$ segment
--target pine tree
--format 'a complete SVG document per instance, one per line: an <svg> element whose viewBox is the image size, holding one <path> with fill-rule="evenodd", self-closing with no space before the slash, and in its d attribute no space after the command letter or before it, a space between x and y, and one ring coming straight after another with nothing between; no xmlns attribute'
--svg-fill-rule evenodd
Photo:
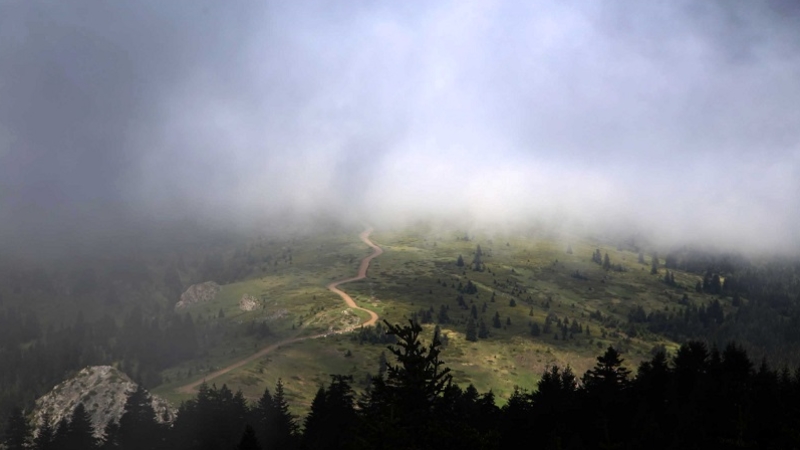
<svg viewBox="0 0 800 450"><path fill-rule="evenodd" d="M466 340L472 342L476 342L478 337L477 336L477 331L475 321L472 317L470 317L467 324L466 331Z"/></svg>
<svg viewBox="0 0 800 450"><path fill-rule="evenodd" d="M446 324L450 322L447 306L443 304L443 305L440 306L439 312L437 318L438 323L441 324Z"/></svg>
<svg viewBox="0 0 800 450"><path fill-rule="evenodd" d="M119 441L119 424L113 420L109 420L104 429L103 436L103 441L100 447L100 450L115 450L120 448Z"/></svg>
<svg viewBox="0 0 800 450"><path fill-rule="evenodd" d="M67 441L69 432L69 420L65 415L58 423L55 429L53 438L50 443L50 448L59 449L63 448L67 445Z"/></svg>
<svg viewBox="0 0 800 450"><path fill-rule="evenodd" d="M305 445L309 449L348 448L354 437L357 419L354 404L355 395L351 386L352 376L333 375L331 384L327 390L321 387L312 403L311 410L305 421L305 428L303 436Z"/></svg>
<svg viewBox="0 0 800 450"><path fill-rule="evenodd" d="M326 425L330 415L326 402L327 393L324 386L320 386L315 396L312 401L309 413L304 420L304 431L303 436L305 447L310 449L325 448L326 442L326 433L327 429Z"/></svg>
<svg viewBox="0 0 800 450"><path fill-rule="evenodd" d="M78 403L73 411L66 437L65 447L70 448L90 450L98 447L97 442L94 436L94 429L91 422L91 418L89 414L82 403Z"/></svg>
<svg viewBox="0 0 800 450"><path fill-rule="evenodd" d="M489 333L488 328L486 324L483 319L480 319L480 321L478 327L478 338L482 339L486 339L489 337Z"/></svg>
<svg viewBox="0 0 800 450"><path fill-rule="evenodd" d="M464 261L462 255L459 255L457 259L456 264L459 267L463 267L464 265Z"/></svg>
<svg viewBox="0 0 800 450"><path fill-rule="evenodd" d="M602 356L597 357L597 363L594 368L586 372L583 382L588 391L616 392L627 388L629 384L628 378L631 371L621 366L624 361L613 347L609 346L606 351Z"/></svg>
<svg viewBox="0 0 800 450"><path fill-rule="evenodd" d="M611 448L623 447L622 443L629 435L628 431L631 418L631 409L628 405L631 383L629 379L630 371L622 366L623 360L618 352L612 347L608 347L605 353L597 359L597 363L594 368L586 372L583 378L584 389L588 400L593 406L597 415L598 433L594 438L604 446Z"/></svg>
<svg viewBox="0 0 800 450"><path fill-rule="evenodd" d="M161 436L161 429L156 419L156 414L149 397L147 393L140 385L129 395L124 406L124 411L119 421L118 441L120 446L123 450L134 449L149 449L158 447Z"/></svg>
<svg viewBox="0 0 800 450"><path fill-rule="evenodd" d="M484 269L484 264L482 260L483 253L481 250L480 245L478 245L476 250L475 255L471 264L473 268L474 271L483 271Z"/></svg>
<svg viewBox="0 0 800 450"><path fill-rule="evenodd" d="M286 400L282 380L279 378L276 384L273 400L275 414L273 428L275 435L275 447L288 449L295 448L299 430L295 416L289 412L288 400Z"/></svg>
<svg viewBox="0 0 800 450"><path fill-rule="evenodd" d="M537 390L531 396L541 409L551 412L570 400L570 397L574 396L578 385L577 380L570 366L562 369L554 365L545 371L537 384Z"/></svg>
<svg viewBox="0 0 800 450"><path fill-rule="evenodd" d="M389 333L397 337L397 344L389 349L397 357L398 364L389 366L385 388L388 392L388 397L393 399L394 410L401 426L413 433L410 437L413 447L419 447L425 434L419 432L432 420L433 406L435 402L451 385L450 368L443 367L444 362L439 359L441 342L435 338L428 346L424 346L420 340L421 326L412 322L405 326L392 325L384 321L389 328Z"/></svg>
<svg viewBox="0 0 800 450"><path fill-rule="evenodd" d="M13 408L7 420L4 443L7 450L24 450L28 448L31 437L32 430L21 409L19 408Z"/></svg>
<svg viewBox="0 0 800 450"><path fill-rule="evenodd" d="M493 318L493 327L496 328L501 328L502 326L501 320L499 314L499 312L496 312Z"/></svg>
<svg viewBox="0 0 800 450"><path fill-rule="evenodd" d="M51 417L46 411L42 417L40 426L38 430L38 433L33 440L33 444L32 448L35 450L50 450L55 448L52 445L55 435L55 430L53 426Z"/></svg>
<svg viewBox="0 0 800 450"><path fill-rule="evenodd" d="M419 335L422 330L419 324L409 321L410 325L402 327L384 321L389 328L389 333L398 337L397 347L390 347L390 351L395 355L399 363L398 365L389 365L388 372L387 384L397 389L403 396L408 395L408 400L416 406L422 406L423 399L427 402L441 394L445 387L449 385L452 378L449 374L449 368L442 368L443 362L439 360L440 348L440 340L436 339L425 349L419 339Z"/></svg>
<svg viewBox="0 0 800 450"><path fill-rule="evenodd" d="M273 423L275 420L276 412L273 398L268 388L265 388L264 392L257 402L253 411L257 425L256 432L258 439L262 443L268 448L275 447L270 441L274 435L273 428Z"/></svg>

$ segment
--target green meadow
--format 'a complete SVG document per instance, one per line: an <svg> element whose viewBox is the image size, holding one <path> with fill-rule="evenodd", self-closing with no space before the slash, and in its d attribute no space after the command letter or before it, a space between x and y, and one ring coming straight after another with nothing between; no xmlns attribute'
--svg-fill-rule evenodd
<svg viewBox="0 0 800 450"><path fill-rule="evenodd" d="M626 317L637 305L648 311L681 309L680 300L686 294L698 305L712 299L693 291L699 277L677 271L673 287L663 282L664 268L651 275L651 257L648 253L641 264L636 249L605 245L597 239L532 231L522 233L420 228L375 231L370 239L385 250L371 265L366 279L341 285L360 306L373 310L390 323L405 323L413 317L422 323L429 343L437 323L445 339L441 357L452 372L453 380L464 387L471 382L482 392L492 389L499 403L504 403L515 387L533 390L542 372L550 365L570 366L579 376L595 364L595 358L611 344L622 351L628 367L633 369L659 345L674 351L678 344L642 329L632 329ZM177 403L191 396L176 393L175 389L283 339L337 331L364 320L365 314L348 309L339 297L326 289L328 282L355 276L360 259L371 253L355 229L332 234L311 236L291 241L291 262L264 266L260 274L225 286L213 301L188 308L203 334L205 352L197 358L163 372L166 382L153 391ZM328 383L330 374L353 375L355 386L363 390L369 375L378 373L380 353L385 352L390 363L394 362L385 344L358 343L353 332L292 343L210 382L220 386L224 384L253 400L282 378L296 414L304 414L320 384ZM467 340L467 327L475 308L475 325L485 323L485 334L474 341ZM238 301L247 293L261 302L255 311L241 311ZM604 257L607 253L612 266L609 270L591 260L597 249ZM278 241L264 252L276 252L288 246ZM479 245L481 250L478 268L474 263ZM456 264L460 255L465 265Z"/></svg>

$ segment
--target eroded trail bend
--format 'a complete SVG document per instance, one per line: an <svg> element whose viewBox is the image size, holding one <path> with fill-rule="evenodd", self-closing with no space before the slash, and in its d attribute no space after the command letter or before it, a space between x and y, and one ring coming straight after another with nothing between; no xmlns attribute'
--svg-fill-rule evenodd
<svg viewBox="0 0 800 450"><path fill-rule="evenodd" d="M369 237L373 230L370 226L359 235L360 239L366 244L373 249L372 253L362 259L356 276L327 284L327 289L339 295L350 308L366 312L370 318L366 321L356 326L350 327L337 331L307 336L288 338L265 347L253 354L216 371L206 375L201 379L177 388L178 393L193 394L203 382L208 382L258 359L270 353L279 348L296 342L350 332L357 327L374 325L378 319L378 315L374 311L358 306L349 294L341 290L338 286L346 283L360 280L365 278L371 261L383 253L383 249L371 241Z"/></svg>

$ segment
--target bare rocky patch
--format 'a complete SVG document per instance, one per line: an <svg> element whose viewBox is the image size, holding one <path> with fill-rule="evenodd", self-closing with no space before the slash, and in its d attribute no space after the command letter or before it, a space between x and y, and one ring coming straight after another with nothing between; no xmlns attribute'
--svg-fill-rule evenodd
<svg viewBox="0 0 800 450"><path fill-rule="evenodd" d="M245 311L252 311L257 309L262 303L255 297L249 294L244 294L241 298L239 302L239 306L240 310Z"/></svg>
<svg viewBox="0 0 800 450"><path fill-rule="evenodd" d="M56 426L62 418L71 416L78 403L82 403L91 417L96 437L101 437L105 426L111 421L118 422L124 412L124 408L128 395L136 389L137 385L125 374L110 366L91 366L83 369L73 377L57 385L48 393L37 399L34 414L34 426L38 429L43 423L45 414L49 415L51 425ZM149 394L157 419L160 423L171 422L176 418L176 411L167 401L154 395Z"/></svg>
<svg viewBox="0 0 800 450"><path fill-rule="evenodd" d="M175 306L175 310L178 311L199 303L205 303L213 300L222 288L216 283L212 281L208 281L206 282L192 285L182 294L180 299Z"/></svg>

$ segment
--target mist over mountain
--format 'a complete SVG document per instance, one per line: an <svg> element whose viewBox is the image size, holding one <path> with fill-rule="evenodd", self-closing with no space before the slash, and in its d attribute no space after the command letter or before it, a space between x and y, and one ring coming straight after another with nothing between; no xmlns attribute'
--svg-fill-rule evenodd
<svg viewBox="0 0 800 450"><path fill-rule="evenodd" d="M644 4L640 2L463 2L386 4L369 2L218 2L54 3L11 1L0 4L0 239L6 251L36 252L89 244L99 248L129 239L192 227L247 230L289 220L313 222L321 218L389 225L424 218L456 218L467 223L523 223L538 220L649 233L665 242L695 242L753 250L796 251L800 185L800 5L789 0L764 2L726 1Z"/></svg>

